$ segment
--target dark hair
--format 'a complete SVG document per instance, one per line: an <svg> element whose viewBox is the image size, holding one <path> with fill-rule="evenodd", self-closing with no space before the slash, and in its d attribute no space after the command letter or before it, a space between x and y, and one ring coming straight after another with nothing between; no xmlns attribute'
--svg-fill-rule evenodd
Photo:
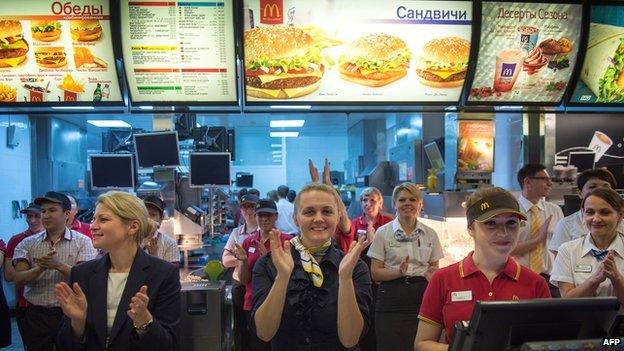
<svg viewBox="0 0 624 351"><path fill-rule="evenodd" d="M250 189L249 189L247 193L250 194L255 195L259 197L260 197L260 191L258 189L252 188Z"/></svg>
<svg viewBox="0 0 624 351"><path fill-rule="evenodd" d="M581 172L577 177L577 186L579 190L582 190L586 183L591 179L596 178L609 183L612 189L617 188L617 182L615 178L611 172L605 169L595 168L596 169L591 169Z"/></svg>
<svg viewBox="0 0 624 351"><path fill-rule="evenodd" d="M296 191L292 190L289 190L287 196L288 201L292 203L295 200L296 196Z"/></svg>
<svg viewBox="0 0 624 351"><path fill-rule="evenodd" d="M278 196L281 198L286 198L290 189L289 188L289 187L284 185L280 185L277 189Z"/></svg>
<svg viewBox="0 0 624 351"><path fill-rule="evenodd" d="M609 204L615 211L621 214L624 212L624 201L621 197L615 190L606 188L597 188L590 191L583 199L581 204L581 208L584 209L585 203L590 196L594 196L599 198L603 200Z"/></svg>
<svg viewBox="0 0 624 351"><path fill-rule="evenodd" d="M534 176L537 173L546 169L545 165L539 164L527 164L521 168L518 172L517 175L517 179L519 184L522 190L524 187L524 180L528 177Z"/></svg>

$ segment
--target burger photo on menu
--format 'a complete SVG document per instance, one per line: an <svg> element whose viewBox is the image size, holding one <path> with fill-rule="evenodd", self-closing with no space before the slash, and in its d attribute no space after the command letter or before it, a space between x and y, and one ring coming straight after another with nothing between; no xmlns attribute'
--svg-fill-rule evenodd
<svg viewBox="0 0 624 351"><path fill-rule="evenodd" d="M427 86L438 88L451 88L463 86L466 75L470 51L470 41L457 37L446 37L430 40L424 45L418 58L418 67L415 72L420 78L421 83Z"/></svg>
<svg viewBox="0 0 624 351"><path fill-rule="evenodd" d="M248 96L269 99L289 99L307 95L315 91L319 88L324 71L320 49L315 46L313 38L301 29L291 26L277 25L273 26L257 27L247 31L244 34L245 66L245 80L246 92Z"/></svg>
<svg viewBox="0 0 624 351"><path fill-rule="evenodd" d="M22 63L26 59L26 55L29 50L29 45L23 38L21 22L14 20L0 20L0 67L15 67Z"/></svg>
<svg viewBox="0 0 624 351"><path fill-rule="evenodd" d="M368 34L357 39L350 44L339 59L339 72L342 79L366 86L377 87L384 86L404 77L407 73L411 56L411 52L403 40L395 36L382 33L376 33L374 34Z"/></svg>
<svg viewBox="0 0 624 351"><path fill-rule="evenodd" d="M71 36L74 41L92 41L96 40L100 38L102 33L102 28L98 19L80 19L78 20L70 20L70 30Z"/></svg>
<svg viewBox="0 0 624 351"><path fill-rule="evenodd" d="M43 42L48 42L58 40L61 34L61 25L59 21L35 20L30 22L31 27L32 39Z"/></svg>
<svg viewBox="0 0 624 351"><path fill-rule="evenodd" d="M67 59L64 47L49 47L35 47L34 51L35 55L36 63L39 67L44 68L57 68L65 66L67 63Z"/></svg>

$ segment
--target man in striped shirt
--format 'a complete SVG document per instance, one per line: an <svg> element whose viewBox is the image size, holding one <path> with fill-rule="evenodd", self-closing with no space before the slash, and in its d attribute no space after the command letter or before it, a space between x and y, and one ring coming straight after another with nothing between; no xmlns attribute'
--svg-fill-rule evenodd
<svg viewBox="0 0 624 351"><path fill-rule="evenodd" d="M17 245L13 257L13 264L15 268L14 282L19 286L24 286L24 296L27 302L25 310L24 319L26 333L22 337L27 350L53 350L54 342L61 324L63 314L56 299L54 289L55 284L67 280L72 266L80 262L94 259L94 249L90 240L87 236L69 229L66 225L71 207L70 200L63 194L56 192L47 192L44 197L35 198L34 203L42 207L42 218L45 231L29 236Z"/></svg>

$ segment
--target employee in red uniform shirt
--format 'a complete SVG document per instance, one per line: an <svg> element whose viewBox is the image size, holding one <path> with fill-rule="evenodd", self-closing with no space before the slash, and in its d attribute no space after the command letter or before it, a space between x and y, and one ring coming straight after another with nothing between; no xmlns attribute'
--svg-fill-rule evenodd
<svg viewBox="0 0 624 351"><path fill-rule="evenodd" d="M252 272L256 261L270 251L270 245L269 234L271 230L277 230L275 225L278 217L277 205L273 200L267 199L260 199L256 205L255 210L255 218L258 224L258 229L245 239L242 245L236 244L235 256L240 260L239 267L239 278L241 283L246 284L246 289L243 309L246 313L249 321L252 308L253 287L252 284ZM248 348L252 351L271 350L270 343L261 341L255 334L248 336ZM292 236L280 233L280 242L291 240Z"/></svg>
<svg viewBox="0 0 624 351"><path fill-rule="evenodd" d="M447 342L452 339L454 322L470 320L476 301L509 300L516 300L551 297L549 287L541 276L516 262L510 255L518 240L521 221L527 219L520 209L517 200L507 191L501 188L488 188L479 190L466 199L466 214L469 234L474 238L474 251L461 261L439 270L433 274L424 295L419 315L420 320L414 345L416 351L428 351L447 350L449 345L439 342L443 328L447 334Z"/></svg>
<svg viewBox="0 0 624 351"><path fill-rule="evenodd" d="M31 202L30 205L19 212L26 215L26 220L28 227L28 229L21 233L12 236L8 242L6 251L4 257L4 276L7 281L12 282L15 275L15 269L12 262L15 249L20 242L31 235L44 231L45 229L42 222L42 207ZM24 332L25 324L24 317L25 309L28 305L26 300L23 295L24 290L23 286L16 286L16 300L15 313L17 325L21 335L25 335Z"/></svg>
<svg viewBox="0 0 624 351"><path fill-rule="evenodd" d="M11 345L11 327L9 309L7 303L6 298L4 294L2 285L2 281L0 278L0 348L5 347ZM0 268L2 268L4 263L4 257L6 250L6 245L4 241L0 239Z"/></svg>
<svg viewBox="0 0 624 351"><path fill-rule="evenodd" d="M71 207L67 224L68 227L73 230L83 234L89 237L89 238L93 239L92 234L90 228L90 224L82 222L76 219L76 216L78 209L77 203L74 197L70 195L65 195L70 199Z"/></svg>

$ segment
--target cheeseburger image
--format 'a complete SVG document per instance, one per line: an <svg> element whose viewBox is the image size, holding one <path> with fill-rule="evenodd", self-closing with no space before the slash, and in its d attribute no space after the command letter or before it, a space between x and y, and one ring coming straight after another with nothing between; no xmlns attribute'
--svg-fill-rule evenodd
<svg viewBox="0 0 624 351"><path fill-rule="evenodd" d="M470 49L470 42L464 39L457 37L446 37L431 40L425 44L418 59L419 64L416 73L420 78L421 83L425 85L437 88L446 88L459 87L463 85L466 75Z"/></svg>
<svg viewBox="0 0 624 351"><path fill-rule="evenodd" d="M54 41L60 38L61 32L61 26L60 22L56 21L37 20L33 20L31 23L31 31L33 39L38 41L47 42Z"/></svg>
<svg viewBox="0 0 624 351"><path fill-rule="evenodd" d="M324 68L321 62L320 50L314 46L313 38L302 30L296 27L279 25L275 26L257 27L247 31L244 34L245 66L245 80L247 96L269 99L286 99L299 97L307 95L318 89L324 72Z"/></svg>
<svg viewBox="0 0 624 351"><path fill-rule="evenodd" d="M26 55L29 49L29 44L23 39L22 32L22 26L20 22L15 20L0 20L0 67L15 67L22 63L26 59Z"/></svg>
<svg viewBox="0 0 624 351"><path fill-rule="evenodd" d="M372 87L378 87L386 85L405 76L409 67L409 61L411 57L411 53L404 41L397 37L386 34L368 34L353 41L340 58L339 61L339 67L340 77L345 80Z"/></svg>
<svg viewBox="0 0 624 351"><path fill-rule="evenodd" d="M64 47L36 47L34 50L36 62L39 67L46 68L56 68L65 66L67 64L67 60L65 51Z"/></svg>
<svg viewBox="0 0 624 351"><path fill-rule="evenodd" d="M74 41L91 41L96 40L101 37L102 29L100 25L99 20L95 19L83 19L79 20L70 20L70 30L71 36Z"/></svg>

